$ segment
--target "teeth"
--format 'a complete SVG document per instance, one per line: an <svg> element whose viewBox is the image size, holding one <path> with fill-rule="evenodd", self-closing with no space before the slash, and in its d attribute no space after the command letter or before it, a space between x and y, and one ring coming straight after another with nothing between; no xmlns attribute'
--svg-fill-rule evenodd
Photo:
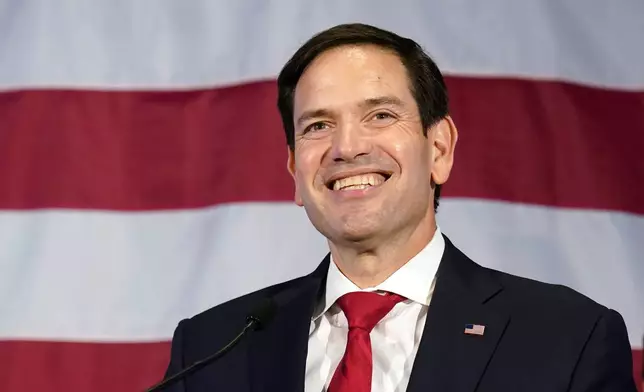
<svg viewBox="0 0 644 392"><path fill-rule="evenodd" d="M369 173L371 174L359 175L340 179L334 182L333 187L333 191L342 190L365 189L371 186L376 186L381 184L386 180L381 174L373 173Z"/></svg>
<svg viewBox="0 0 644 392"><path fill-rule="evenodd" d="M353 185L347 186L342 188L342 190L360 190L369 188L372 185L364 184L360 184L358 185Z"/></svg>

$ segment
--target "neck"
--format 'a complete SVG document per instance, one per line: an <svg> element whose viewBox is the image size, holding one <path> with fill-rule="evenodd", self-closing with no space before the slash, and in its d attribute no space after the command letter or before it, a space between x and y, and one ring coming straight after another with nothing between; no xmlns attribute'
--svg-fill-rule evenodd
<svg viewBox="0 0 644 392"><path fill-rule="evenodd" d="M340 244L329 242L330 249L334 261L342 273L357 286L362 289L376 286L384 281L416 255L431 241L436 230L435 218L432 216L413 229L401 232L394 236L390 236L386 241L373 239L369 244Z"/></svg>

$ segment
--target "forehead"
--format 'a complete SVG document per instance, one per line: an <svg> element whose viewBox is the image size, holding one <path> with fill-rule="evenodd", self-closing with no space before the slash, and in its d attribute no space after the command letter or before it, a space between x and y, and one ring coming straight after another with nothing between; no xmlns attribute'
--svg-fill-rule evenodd
<svg viewBox="0 0 644 392"><path fill-rule="evenodd" d="M323 53L311 62L299 80L295 90L294 101L294 114L315 107L337 107L345 105L354 105L372 97L389 96L394 96L404 102L413 100L409 86L409 81L406 70L399 57L392 51L372 45L361 45L357 46L343 46L331 49Z"/></svg>

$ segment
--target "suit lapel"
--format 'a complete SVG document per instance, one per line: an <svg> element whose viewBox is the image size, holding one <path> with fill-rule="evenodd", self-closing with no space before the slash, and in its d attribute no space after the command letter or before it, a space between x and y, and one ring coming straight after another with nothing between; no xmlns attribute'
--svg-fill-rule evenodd
<svg viewBox="0 0 644 392"><path fill-rule="evenodd" d="M317 269L311 274L303 278L293 287L277 293L274 297L278 305L278 309L274 319L266 329L256 333L250 343L249 353L250 379L251 388L253 392L282 390L287 391L304 391L306 362L310 324L315 305L324 287L329 263L328 255Z"/></svg>
<svg viewBox="0 0 644 392"><path fill-rule="evenodd" d="M497 299L503 287L485 269L477 265L455 248L446 237L446 247L438 272L435 290L429 308L423 334L413 368L407 391L414 392L432 390L448 392L452 391L467 392L474 391L509 321L509 310L503 307ZM464 334L466 324L485 325L483 336Z"/></svg>

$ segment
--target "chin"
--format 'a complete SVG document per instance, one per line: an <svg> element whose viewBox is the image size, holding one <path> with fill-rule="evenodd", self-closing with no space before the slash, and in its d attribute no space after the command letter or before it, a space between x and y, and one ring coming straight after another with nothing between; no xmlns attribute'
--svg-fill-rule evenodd
<svg viewBox="0 0 644 392"><path fill-rule="evenodd" d="M330 230L327 238L329 238L334 242L363 242L375 237L377 235L377 231L372 225L343 225L340 227L336 227Z"/></svg>
<svg viewBox="0 0 644 392"><path fill-rule="evenodd" d="M323 235L332 242L360 242L368 240L376 236L386 225L386 219L384 223L380 211L370 211L361 207L362 208L353 209L331 219L323 214L321 209L307 209L308 216L314 227Z"/></svg>

